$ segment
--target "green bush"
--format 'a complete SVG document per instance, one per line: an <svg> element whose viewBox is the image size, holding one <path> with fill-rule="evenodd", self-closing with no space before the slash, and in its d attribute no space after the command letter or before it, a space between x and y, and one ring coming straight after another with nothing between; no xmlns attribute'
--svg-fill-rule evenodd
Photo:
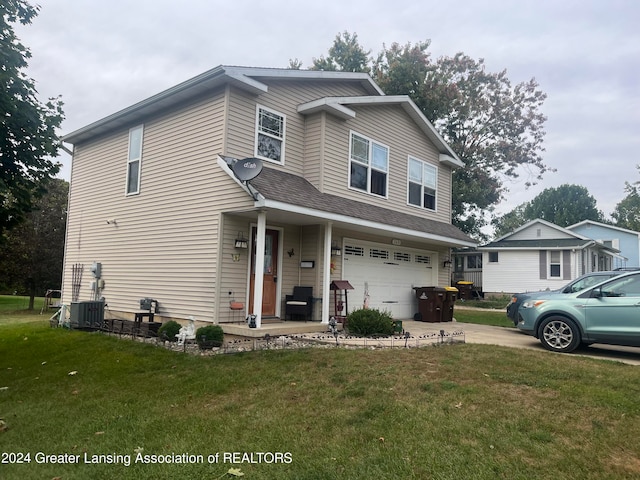
<svg viewBox="0 0 640 480"><path fill-rule="evenodd" d="M388 336L393 335L394 331L393 317L386 311L383 312L376 309L361 309L351 312L347 317L347 322L346 327L349 334L361 336Z"/></svg>
<svg viewBox="0 0 640 480"><path fill-rule="evenodd" d="M176 342L177 340L176 335L180 332L181 326L177 321L171 320L162 324L158 330L158 337L162 339L167 340L171 342Z"/></svg>
<svg viewBox="0 0 640 480"><path fill-rule="evenodd" d="M212 349L210 348L221 346L223 342L224 333L222 328L217 325L210 325L198 328L196 332L196 341L201 349Z"/></svg>

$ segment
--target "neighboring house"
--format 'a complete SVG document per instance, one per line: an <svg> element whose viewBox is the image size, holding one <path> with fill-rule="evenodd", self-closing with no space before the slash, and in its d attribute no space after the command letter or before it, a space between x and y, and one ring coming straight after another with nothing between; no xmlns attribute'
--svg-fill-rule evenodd
<svg viewBox="0 0 640 480"><path fill-rule="evenodd" d="M478 248L483 254L483 289L485 294L497 294L558 289L572 279L585 273L612 269L614 260L619 251L578 233L537 218L509 234Z"/></svg>
<svg viewBox="0 0 640 480"><path fill-rule="evenodd" d="M640 267L640 232L630 230L589 220L586 220L570 226L567 229L587 237L594 239L603 244L614 248L620 251L620 255L615 257L613 261L613 268Z"/></svg>
<svg viewBox="0 0 640 480"><path fill-rule="evenodd" d="M453 272L451 280L451 285L455 286L460 281L469 282L473 282L473 290L481 291L483 286L482 279L482 271L483 253L475 248L463 248L459 249L454 249L452 258L453 264Z"/></svg>
<svg viewBox="0 0 640 480"><path fill-rule="evenodd" d="M413 286L448 285L450 248L476 245L473 240L451 224L452 171L464 165L407 96L385 96L368 74L220 66L65 136L63 140L74 145L63 284L63 303L105 298L111 317L132 318L141 298L156 299L159 317L220 323L241 321L253 312L259 329L263 317L285 317L285 297L297 286L312 286L315 299L313 319L327 322L333 311L330 281L347 279L355 289L349 292L349 310L364 305L388 310L397 318L411 318L417 309ZM234 175L234 159L260 158L265 168L247 184ZM88 269L95 261L101 265L99 275L92 275Z"/></svg>

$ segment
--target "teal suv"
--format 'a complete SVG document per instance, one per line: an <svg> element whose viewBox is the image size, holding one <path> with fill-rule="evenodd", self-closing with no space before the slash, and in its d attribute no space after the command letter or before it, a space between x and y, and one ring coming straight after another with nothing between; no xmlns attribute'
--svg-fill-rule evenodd
<svg viewBox="0 0 640 480"><path fill-rule="evenodd" d="M518 329L539 339L546 349L557 352L570 352L576 349L579 345L596 343L631 346L640 346L640 272L635 271L618 276L577 292L560 295L549 295L528 299L519 308Z"/></svg>

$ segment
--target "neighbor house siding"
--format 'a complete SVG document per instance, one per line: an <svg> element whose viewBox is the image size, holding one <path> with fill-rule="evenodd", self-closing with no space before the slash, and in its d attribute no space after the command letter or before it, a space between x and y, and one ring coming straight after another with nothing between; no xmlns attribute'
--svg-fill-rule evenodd
<svg viewBox="0 0 640 480"><path fill-rule="evenodd" d="M547 272L548 264L548 251L545 251L544 260L539 250L521 251L508 251L500 250L498 262L489 262L489 252L483 252L483 290L487 293L500 293L511 294L521 292L557 289L566 284L568 279L576 277L575 255L580 255L580 251L576 253L568 252L562 255L563 268L564 276L556 278L545 277L541 271Z"/></svg>
<svg viewBox="0 0 640 480"><path fill-rule="evenodd" d="M244 192L217 166L216 155L222 151L225 120L223 94L219 93L147 121L144 128L140 191L139 195L125 196L125 186L128 128L88 143L76 145L73 167L68 240L65 253L64 302L71 302L72 264L79 263L84 265L80 300L91 300L89 265L94 261L101 262L105 287L99 294L104 296L111 313L137 311L140 297L151 297L158 300L160 316L184 318L192 314L199 320L214 321L219 222L221 210L244 204L250 205ZM214 203L211 196L213 191L218 195ZM106 224L112 218L117 224Z"/></svg>
<svg viewBox="0 0 640 480"><path fill-rule="evenodd" d="M536 223L524 229L509 236L509 240L538 240L547 239L570 238L576 238L571 235L546 225L540 223Z"/></svg>

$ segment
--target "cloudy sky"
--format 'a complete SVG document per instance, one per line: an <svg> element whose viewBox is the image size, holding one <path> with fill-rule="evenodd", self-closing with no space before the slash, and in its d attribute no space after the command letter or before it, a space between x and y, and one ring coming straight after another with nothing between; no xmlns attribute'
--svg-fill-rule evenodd
<svg viewBox="0 0 640 480"><path fill-rule="evenodd" d="M35 79L42 98L63 95L66 116L61 133L70 132L221 64L286 68L290 59L297 58L308 68L314 58L326 53L338 32L346 31L357 34L361 45L376 55L384 45L431 40L431 57L450 56L461 51L476 59L484 58L488 70L496 72L505 69L513 84L535 78L548 97L542 109L546 117L545 162L558 172L548 173L539 185L525 190L524 180L509 185L510 193L498 210L503 213L532 198L543 189L569 183L586 186L598 202L598 206L607 216L624 196L624 182L639 180L640 114L640 3L636 0L478 0L398 2L387 0L324 0L316 3L303 0L108 0L36 0L42 10L30 26L16 28L19 37L32 53L28 75ZM62 176L69 180L71 159L65 154L59 158L64 165Z"/></svg>

